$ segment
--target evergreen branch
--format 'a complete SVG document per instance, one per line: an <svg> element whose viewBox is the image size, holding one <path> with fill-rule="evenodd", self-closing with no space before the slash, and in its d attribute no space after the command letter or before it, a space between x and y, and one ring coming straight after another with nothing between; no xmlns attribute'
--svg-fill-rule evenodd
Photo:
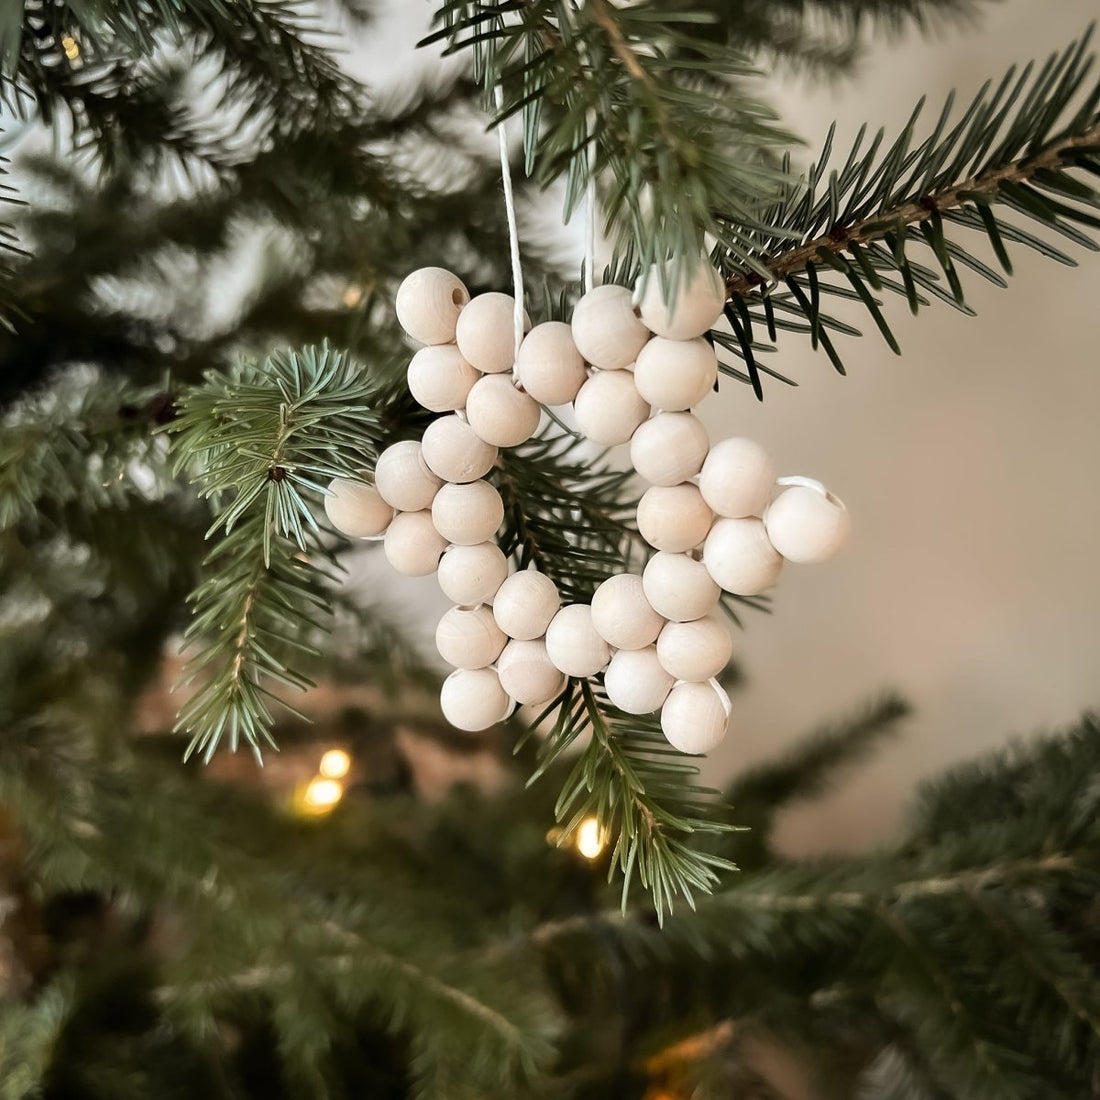
<svg viewBox="0 0 1100 1100"><path fill-rule="evenodd" d="M850 223L831 226L817 237L767 261L768 279L779 282L805 269L809 263L826 255L848 250L857 256L859 246L884 239L887 233L897 233L901 228L928 221L934 211L942 215L964 208L988 207L1001 199L999 192L1007 185L1028 183L1050 171L1060 173L1078 163L1079 154L1088 154L1100 147L1100 123L1099 119L1083 132L1065 136L1046 146L1037 155L988 170L941 190L932 190L918 199L882 209ZM727 284L730 294L743 297L767 281L756 272L732 277Z"/></svg>
<svg viewBox="0 0 1100 1100"><path fill-rule="evenodd" d="M727 859L692 846L690 839L726 832L734 827L718 821L712 790L691 783L698 767L666 742L656 718L629 716L614 708L600 689L585 681L571 681L562 699L555 703L556 723L539 750L539 764L533 782L585 733L591 737L564 783L555 808L556 819L564 825L561 843L567 842L585 817L594 816L613 844L612 871L616 863L623 874L622 901L624 912L633 876L650 892L659 922L679 895L694 907L694 892L711 893L721 871L737 869Z"/></svg>
<svg viewBox="0 0 1100 1100"><path fill-rule="evenodd" d="M166 87L172 93L153 118L187 115L180 89L167 84L160 76L166 42L190 52L192 63L211 60L220 70L212 86L219 89L225 111L244 110L259 133L299 131L309 125L335 121L362 108L362 88L343 73L329 51L314 41L320 30L310 9L292 0L226 3L221 0L125 0L121 3L86 0L70 4L28 0L22 20L0 24L0 56L12 84L6 98L13 109L22 109L28 95L48 121L59 106L68 112L79 132L93 138L101 153L110 153L112 146L142 132L155 143L158 127L147 125L139 108L153 104Z"/></svg>
<svg viewBox="0 0 1100 1100"><path fill-rule="evenodd" d="M630 473L576 458L576 437L569 435L534 440L523 447L502 452L495 477L505 505L505 522L498 540L505 554L518 557L520 569L532 564L551 578L559 588L563 603L587 602L598 585L621 570L627 558L636 501Z"/></svg>
<svg viewBox="0 0 1100 1100"><path fill-rule="evenodd" d="M30 1006L20 1004L16 998L4 998L0 1003L0 1100L23 1100L37 1094L40 1085L45 1079L75 1002L75 989L71 975L64 975L39 992Z"/></svg>
<svg viewBox="0 0 1100 1100"><path fill-rule="evenodd" d="M958 269L963 266L1001 287L1004 279L948 233L953 229L978 230L987 238L1007 274L1012 272L1004 241L1020 242L1066 264L1071 258L1042 239L1003 218L1009 210L1083 247L1098 247L1078 226L1100 228L1100 192L1080 180L1078 173L1100 174L1100 83L1084 90L1091 64L1087 34L1037 71L1010 69L994 91L987 82L959 119L949 126L952 100L948 100L930 137L914 147L913 134L921 103L898 138L883 154L882 130L864 151L862 130L842 168L824 179L832 148L832 132L804 183L792 187L761 219L785 227L791 236L756 234L749 265L728 249L720 251L732 304L744 321L721 344L753 366L756 352L772 349L751 340L751 324L765 325L773 342L778 328L809 332L813 346L820 345L841 374L843 363L827 331L844 329L821 308L825 295L862 302L892 350L899 351L877 296L883 289L905 295L914 314L932 295L969 314ZM932 264L919 264L909 255L917 246L927 251ZM776 317L776 309L799 316L799 323Z"/></svg>
<svg viewBox="0 0 1100 1100"><path fill-rule="evenodd" d="M783 176L768 162L767 151L793 140L745 83L758 75L743 55L706 32L710 19L674 6L618 7L600 0L584 5L547 0L524 0L488 5L462 0L447 0L435 14L442 29L422 42L447 41L447 53L473 49L476 74L488 92L499 84L505 100L496 122L522 112L527 167L544 187L564 174L566 181L565 216L581 203L590 173L607 182L602 196L608 233L618 251L632 250L642 265L675 257L674 287L684 266L694 264L706 232L717 234L732 255L755 267L750 251L753 230L764 230L756 212L775 195ZM737 210L739 220L715 220L714 210Z"/></svg>
<svg viewBox="0 0 1100 1100"><path fill-rule="evenodd" d="M268 805L212 783L188 782L178 773L134 760L105 762L69 757L53 739L67 739L71 732L7 724L0 752L0 795L23 823L36 879L50 895L77 890L121 896L134 916L169 912L187 922L188 934L168 958L158 960L154 1004L176 1028L201 1035L233 1015L242 992L261 990L270 1005L280 1053L318 1062L330 1056L328 1032L311 1026L309 1012L349 1025L368 1012L381 1028L410 1042L410 1076L425 1083L441 1070L461 1067L486 1096L519 1087L548 1060L556 1015L541 993L539 976L527 964L470 965L457 941L421 889L410 887L359 849L350 868L338 859L320 867L307 836ZM279 866L273 873L269 857L273 845L279 852ZM24 741L29 735L39 751L27 753Z"/></svg>
<svg viewBox="0 0 1100 1100"><path fill-rule="evenodd" d="M775 0L695 0L693 7L711 17L710 34L736 46L751 55L777 61L828 79L848 74L866 54L875 40L867 32L884 34L893 39L912 28L930 34L958 24L973 25L983 4L977 0L860 0Z"/></svg>
<svg viewBox="0 0 1100 1100"><path fill-rule="evenodd" d="M84 512L122 505L130 498L147 496L153 489L141 490L133 475L139 470L141 479L162 490L171 482L163 443L152 436L157 422L171 412L167 395L146 393L108 379L91 380L81 371L56 385L48 398L27 401L7 412L0 435L0 531L45 518L47 504L52 511L79 500Z"/></svg>
<svg viewBox="0 0 1100 1100"><path fill-rule="evenodd" d="M13 292L14 270L12 263L13 258L25 256L24 251L19 247L13 225L0 219L0 326L14 332L14 322L18 314L13 302ZM7 174L8 159L0 156L0 203L21 205L12 187L2 181Z"/></svg>
<svg viewBox="0 0 1100 1100"><path fill-rule="evenodd" d="M217 516L207 536L220 529L224 534L203 564L208 576L191 597L196 612L185 639L197 648L189 662L185 683L200 681L200 687L181 710L178 727L193 735L186 754L200 750L208 761L225 735L233 752L242 737L258 755L262 742L272 743L271 680L302 691L311 681L288 665L312 651L308 638L332 612L326 570L315 559L329 557L311 502L325 493L328 480L337 477L358 478L378 453L379 417L370 404L377 394L353 362L325 345L296 352L276 352L260 366L241 363L228 379L213 374L183 397L180 415L173 424L177 469L190 469L201 487L201 495L214 500Z"/></svg>

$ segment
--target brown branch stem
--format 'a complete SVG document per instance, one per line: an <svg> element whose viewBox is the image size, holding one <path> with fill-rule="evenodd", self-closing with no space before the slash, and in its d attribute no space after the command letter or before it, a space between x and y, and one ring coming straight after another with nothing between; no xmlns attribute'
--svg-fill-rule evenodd
<svg viewBox="0 0 1100 1100"><path fill-rule="evenodd" d="M977 192L993 198L1004 183L1026 183L1037 171L1061 168L1065 159L1073 150L1100 144L1100 121L1084 132L1055 141L1033 156L973 176L940 192L924 195L919 199L856 221L847 226L832 226L829 231L778 256L761 258L761 264L770 271L771 281L780 281L803 268L817 257L820 250L827 249L834 253L881 238L887 233L927 219L933 211L941 213L960 208L973 201L969 196ZM745 296L769 281L757 272L746 272L727 280L727 294Z"/></svg>

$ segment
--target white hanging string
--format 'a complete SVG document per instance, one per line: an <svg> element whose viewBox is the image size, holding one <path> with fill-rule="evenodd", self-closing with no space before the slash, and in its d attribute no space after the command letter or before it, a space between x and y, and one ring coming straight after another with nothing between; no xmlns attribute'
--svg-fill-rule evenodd
<svg viewBox="0 0 1100 1100"><path fill-rule="evenodd" d="M523 296L523 279L515 202L511 176L505 127L502 119L497 125L503 187L510 246L513 287L514 293L514 329L515 351L517 355L523 339L525 314ZM498 111L503 110L504 101L502 89L498 84L494 90L494 101Z"/></svg>
<svg viewBox="0 0 1100 1100"><path fill-rule="evenodd" d="M594 159L590 144L587 155L587 166L588 176L586 189L584 231L585 237L585 248L583 264L583 291L586 293L592 290L595 285L595 255L596 189Z"/></svg>

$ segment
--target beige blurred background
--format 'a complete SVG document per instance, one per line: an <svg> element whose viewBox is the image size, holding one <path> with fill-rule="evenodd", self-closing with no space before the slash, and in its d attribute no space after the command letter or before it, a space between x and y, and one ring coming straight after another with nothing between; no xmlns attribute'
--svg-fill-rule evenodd
<svg viewBox="0 0 1100 1100"><path fill-rule="evenodd" d="M818 476L846 501L854 516L854 539L842 558L823 567L790 567L774 592L774 615L749 615L736 650L748 682L736 698L732 734L704 765L707 778L715 782L788 744L826 718L845 715L884 687L900 690L917 708L900 740L825 800L788 815L780 837L787 850L805 853L868 846L888 837L919 778L1017 736L1064 724L1100 700L1100 586L1098 582L1100 437L1100 257L1069 246L1081 266L1071 270L1013 246L1017 274L1005 292L972 277L965 281L975 320L938 303L912 319L903 299L888 301L889 316L904 353L899 360L889 352L865 316L857 322L868 335L845 343L846 379L796 336L785 337L774 365L801 383L796 390L772 383L761 406L746 387L730 384L704 410L714 438L744 433L768 445L784 472ZM988 4L982 25L922 42L916 35L875 53L856 80L825 89L777 78L775 96L789 124L816 150L834 117L842 150L863 121L896 134L921 93L930 95L928 126L951 87L966 98L1008 66L1061 48L1100 13L1096 0L1013 0ZM400 3L376 31L356 67L385 86L413 75L392 67L395 40L410 46L420 32L422 11ZM356 577L423 608L422 635L427 643L442 603L432 580L400 582L371 554L357 564ZM573 228L560 232L567 244L577 239ZM420 70L439 64L425 56Z"/></svg>

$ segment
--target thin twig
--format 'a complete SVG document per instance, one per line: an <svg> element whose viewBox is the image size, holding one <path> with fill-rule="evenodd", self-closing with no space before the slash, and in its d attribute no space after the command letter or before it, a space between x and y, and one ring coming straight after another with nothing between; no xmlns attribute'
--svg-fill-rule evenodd
<svg viewBox="0 0 1100 1100"><path fill-rule="evenodd" d="M1053 143L1037 155L969 178L941 192L923 195L920 199L889 210L879 211L848 226L833 226L825 233L777 257L760 256L760 261L769 272L770 280L753 271L738 275L727 281L727 293L745 296L770 281L779 281L801 270L824 249L836 253L857 245L877 240L902 226L925 221L933 211L941 213L962 207L974 201L967 196L976 193L995 195L1002 184L1026 182L1038 171L1062 167L1064 158L1075 149L1100 144L1100 121L1085 132Z"/></svg>

